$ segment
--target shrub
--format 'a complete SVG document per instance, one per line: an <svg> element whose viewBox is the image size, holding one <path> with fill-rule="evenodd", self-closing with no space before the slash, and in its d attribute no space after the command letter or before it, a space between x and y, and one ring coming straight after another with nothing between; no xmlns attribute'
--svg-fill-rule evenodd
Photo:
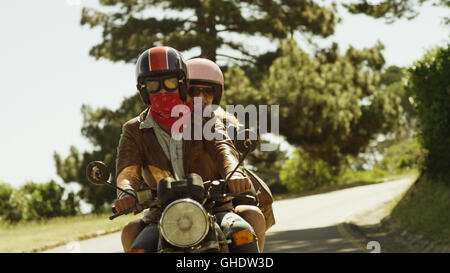
<svg viewBox="0 0 450 273"><path fill-rule="evenodd" d="M423 170L435 181L442 180L449 184L450 166L450 78L450 44L443 48L439 48L427 52L422 60L418 61L409 70L409 77L407 91L413 99L414 113L418 119L418 131L419 139L426 152L424 159Z"/></svg>
<svg viewBox="0 0 450 273"><path fill-rule="evenodd" d="M5 212L11 209L9 202L8 202L13 191L14 190L13 187L6 183L0 183L0 216L4 215Z"/></svg>
<svg viewBox="0 0 450 273"><path fill-rule="evenodd" d="M38 183L30 182L18 189L13 188L7 184L0 184L0 214L3 220L13 223L24 221L48 219L53 217L75 215L79 212L79 201L73 193L69 193L67 197L64 200L64 188L53 181L46 183Z"/></svg>
<svg viewBox="0 0 450 273"><path fill-rule="evenodd" d="M290 192L302 192L316 189L332 183L335 177L335 172L327 163L321 160L313 160L306 152L302 152L300 149L296 149L293 154L293 157L285 162L280 171L280 180L287 187Z"/></svg>
<svg viewBox="0 0 450 273"><path fill-rule="evenodd" d="M423 152L417 140L413 139L405 139L393 145L387 149L383 154L383 159L374 166L384 170L393 173L403 170L407 170L411 169L416 168L421 160Z"/></svg>

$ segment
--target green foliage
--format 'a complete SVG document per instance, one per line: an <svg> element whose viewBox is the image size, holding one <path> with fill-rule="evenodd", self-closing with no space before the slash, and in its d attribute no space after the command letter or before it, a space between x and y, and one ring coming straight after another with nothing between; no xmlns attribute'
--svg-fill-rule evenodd
<svg viewBox="0 0 450 273"><path fill-rule="evenodd" d="M11 185L4 183L0 183L0 216L3 215L4 212L9 210L12 208L11 207L8 201L14 189Z"/></svg>
<svg viewBox="0 0 450 273"><path fill-rule="evenodd" d="M356 185L361 184L361 185L374 183L381 182L388 174L386 171L375 167L371 170L357 171L347 168L341 171L338 178L338 184L342 186L349 185Z"/></svg>
<svg viewBox="0 0 450 273"><path fill-rule="evenodd" d="M79 202L73 193L69 193L65 200L63 197L65 191L63 187L58 185L55 181L52 180L47 183L39 183L29 182L18 189L14 189L7 184L0 184L0 195L2 202L2 209L0 212L3 220L13 223L21 221L39 220L53 218L53 217L75 215L79 212Z"/></svg>
<svg viewBox="0 0 450 273"><path fill-rule="evenodd" d="M394 66L390 66L387 68L385 70L381 75L380 80L380 84L384 86L388 86L394 83L401 82L402 80L406 75L406 74L403 68L393 65Z"/></svg>
<svg viewBox="0 0 450 273"><path fill-rule="evenodd" d="M23 220L30 219L31 215L29 206L25 192L20 190L14 190L11 194L8 201L7 200L9 209L2 212L2 220L14 223Z"/></svg>
<svg viewBox="0 0 450 273"><path fill-rule="evenodd" d="M243 64L238 67L245 71L246 77L248 77L250 82L253 87L257 89L261 89L261 84L264 78L269 72L270 66L275 59L281 56L282 52L280 46L274 51L270 51L260 55L256 58L254 63L249 65L247 64Z"/></svg>
<svg viewBox="0 0 450 273"><path fill-rule="evenodd" d="M399 130L404 130L397 132L401 135L411 136L412 130L413 132L414 125L416 121L413 115L413 107L410 101L410 96L406 93L405 86L403 80L402 80L389 84L384 90L385 92L394 94L401 98L400 103L403 111L402 120L403 126L400 127Z"/></svg>
<svg viewBox="0 0 450 273"><path fill-rule="evenodd" d="M405 140L412 141L414 133L414 125L416 121L412 114L413 110L409 96L406 92L404 87L406 82L407 72L405 68L394 66L390 66L383 71L380 76L380 87L383 92L392 94L400 98L400 105L403 111L402 110L401 118L398 125L390 132L381 136L383 138L378 138L370 143L363 152L359 154L357 158L351 162L352 169L361 170L365 170L369 166L371 166L376 159L377 155L383 154L387 148Z"/></svg>
<svg viewBox="0 0 450 273"><path fill-rule="evenodd" d="M248 155L246 159L246 163L250 165L252 170L267 184L272 191L272 193L278 193L279 191L283 191L284 186L281 185L279 177L279 172L287 158L286 152L283 151L278 148L276 150L270 151L262 151L259 149L257 149ZM268 141L263 139L262 143L267 144L276 145Z"/></svg>
<svg viewBox="0 0 450 273"><path fill-rule="evenodd" d="M228 68L224 75L224 90L221 102L221 106L226 110L226 105L236 105L240 104L245 105L252 104L257 105L263 103L263 98L261 94L254 86L247 77L245 71L237 66L233 66Z"/></svg>
<svg viewBox="0 0 450 273"><path fill-rule="evenodd" d="M280 132L290 144L299 146L313 158L323 160L330 166L339 167L347 155L355 156L367 146L378 134L391 132L398 124L401 113L400 98L395 94L379 90L380 70L385 62L380 52L384 47L380 44L373 48L358 50L350 47L344 55L340 57L336 44L331 50L318 52L316 56L312 57L300 49L294 40L288 40L282 47L282 56L276 59L270 68L270 73L263 83L262 95L267 105L280 105Z"/></svg>
<svg viewBox="0 0 450 273"><path fill-rule="evenodd" d="M422 151L420 145L417 140L413 139L405 139L389 147L383 154L383 159L375 165L375 166L391 173L399 172L399 171L412 169L418 167L420 162L422 158Z"/></svg>
<svg viewBox="0 0 450 273"><path fill-rule="evenodd" d="M426 2L432 2L436 6L450 7L450 2L447 0L432 0L434 1L426 0L393 0L371 1L376 3L371 4L370 1L365 0L361 0L359 3L343 4L351 13L356 14L365 14L372 17L377 18L385 18L387 23L393 23L397 19L401 18L405 18L409 20L413 19L417 17L419 13L418 8ZM445 22L446 24L450 23L450 17L445 17Z"/></svg>
<svg viewBox="0 0 450 273"><path fill-rule="evenodd" d="M448 178L450 174L449 162L450 162L450 79L450 44L444 48L439 48L427 52L423 59L416 62L409 70L410 74L407 89L407 91L413 99L414 112L418 119L418 131L419 139L426 152L423 166L426 173L430 176L431 180L439 180L443 181L449 185L450 181Z"/></svg>
<svg viewBox="0 0 450 273"><path fill-rule="evenodd" d="M95 185L89 182L86 176L85 171L89 162L99 160L105 162L109 167L111 171L111 181L115 181L115 169L116 151L120 137L122 126L125 122L138 115L142 111L143 107L139 94L135 95L125 99L117 110L113 111L106 108L93 109L89 106L83 105L81 109L83 117L82 135L86 137L94 146L93 152L80 152L73 146L70 147L70 153L66 158L62 158L59 154L55 153L54 156L57 173L63 180L66 183L74 182L80 184L81 189L78 195L87 202L93 205L94 212L98 213L108 209L108 207L116 197L115 191L108 187L103 187Z"/></svg>
<svg viewBox="0 0 450 273"><path fill-rule="evenodd" d="M292 193L298 193L318 189L331 184L335 181L336 175L336 170L328 165L325 161L311 158L308 154L297 148L293 153L293 157L285 161L280 171L279 176L281 181L288 189Z"/></svg>
<svg viewBox="0 0 450 273"><path fill-rule="evenodd" d="M294 41L288 40L280 50L280 54L270 66L268 75L263 78L261 91L256 90L242 68L230 67L225 74L225 85L224 104L263 104L280 106L280 134L286 137L287 141L298 148L293 158L286 161L281 168L277 166L282 184L273 183L274 188L281 185L295 192L305 191L330 185L338 179L339 170L349 157L356 156L368 146L379 134L391 132L399 126L402 110L400 103L404 93L403 89L399 90L393 84L398 84L404 75L403 70L395 67L388 68L384 73L380 72L385 62L380 51L384 48L380 44L373 48L358 50L350 47L344 56L339 55L336 43L331 48L318 51L313 58L301 50ZM258 173L268 170L272 161L265 158L258 167Z"/></svg>
<svg viewBox="0 0 450 273"><path fill-rule="evenodd" d="M217 55L237 59L241 58L223 55L218 50L229 48L237 51L243 54L247 60L254 60L258 57L242 43L238 42L234 38L225 37L222 33L250 36L261 36L273 39L283 39L297 31L325 37L333 34L335 25L338 20L334 14L334 6L327 8L311 0L255 1L250 0L242 1L224 1L220 0L198 1L184 1L162 0L142 1L119 0L115 1L100 1L101 5L109 7L103 11L83 7L81 24L103 29L103 41L90 50L90 55L98 59L105 58L115 61L134 62L141 52L150 47L157 45L167 45L182 51L189 50L193 48L200 48L201 56L215 61Z"/></svg>

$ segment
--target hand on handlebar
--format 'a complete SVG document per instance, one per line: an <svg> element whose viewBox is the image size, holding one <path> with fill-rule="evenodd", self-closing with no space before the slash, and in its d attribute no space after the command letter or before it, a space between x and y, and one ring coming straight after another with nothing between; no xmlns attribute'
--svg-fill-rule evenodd
<svg viewBox="0 0 450 273"><path fill-rule="evenodd" d="M227 182L230 192L236 194L249 191L251 187L249 178L240 173L235 172L233 175Z"/></svg>
<svg viewBox="0 0 450 273"><path fill-rule="evenodd" d="M119 212L131 209L135 207L136 205L136 201L134 197L128 196L124 197L124 198L116 200L114 203L115 208L117 212Z"/></svg>

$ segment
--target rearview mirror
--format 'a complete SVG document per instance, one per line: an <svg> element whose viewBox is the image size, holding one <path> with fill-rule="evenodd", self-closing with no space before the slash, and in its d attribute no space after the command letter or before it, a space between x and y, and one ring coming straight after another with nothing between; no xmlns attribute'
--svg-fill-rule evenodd
<svg viewBox="0 0 450 273"><path fill-rule="evenodd" d="M257 147L259 143L258 136L255 132L249 129L245 129L237 133L236 140L234 143L237 150L241 153L251 152L255 150Z"/></svg>
<svg viewBox="0 0 450 273"><path fill-rule="evenodd" d="M110 174L109 168L106 165L106 164L100 161L94 161L89 163L86 169L86 175L91 183L98 185L103 185L107 183L109 178Z"/></svg>

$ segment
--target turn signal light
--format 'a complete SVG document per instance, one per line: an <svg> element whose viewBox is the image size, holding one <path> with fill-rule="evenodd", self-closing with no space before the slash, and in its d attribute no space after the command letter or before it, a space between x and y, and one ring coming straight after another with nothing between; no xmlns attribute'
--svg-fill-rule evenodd
<svg viewBox="0 0 450 273"><path fill-rule="evenodd" d="M233 235L234 243L237 246L243 245L249 243L253 241L253 236L250 230L248 229L234 233Z"/></svg>
<svg viewBox="0 0 450 273"><path fill-rule="evenodd" d="M138 249L134 250L128 250L127 253L145 253L145 250L143 249Z"/></svg>

